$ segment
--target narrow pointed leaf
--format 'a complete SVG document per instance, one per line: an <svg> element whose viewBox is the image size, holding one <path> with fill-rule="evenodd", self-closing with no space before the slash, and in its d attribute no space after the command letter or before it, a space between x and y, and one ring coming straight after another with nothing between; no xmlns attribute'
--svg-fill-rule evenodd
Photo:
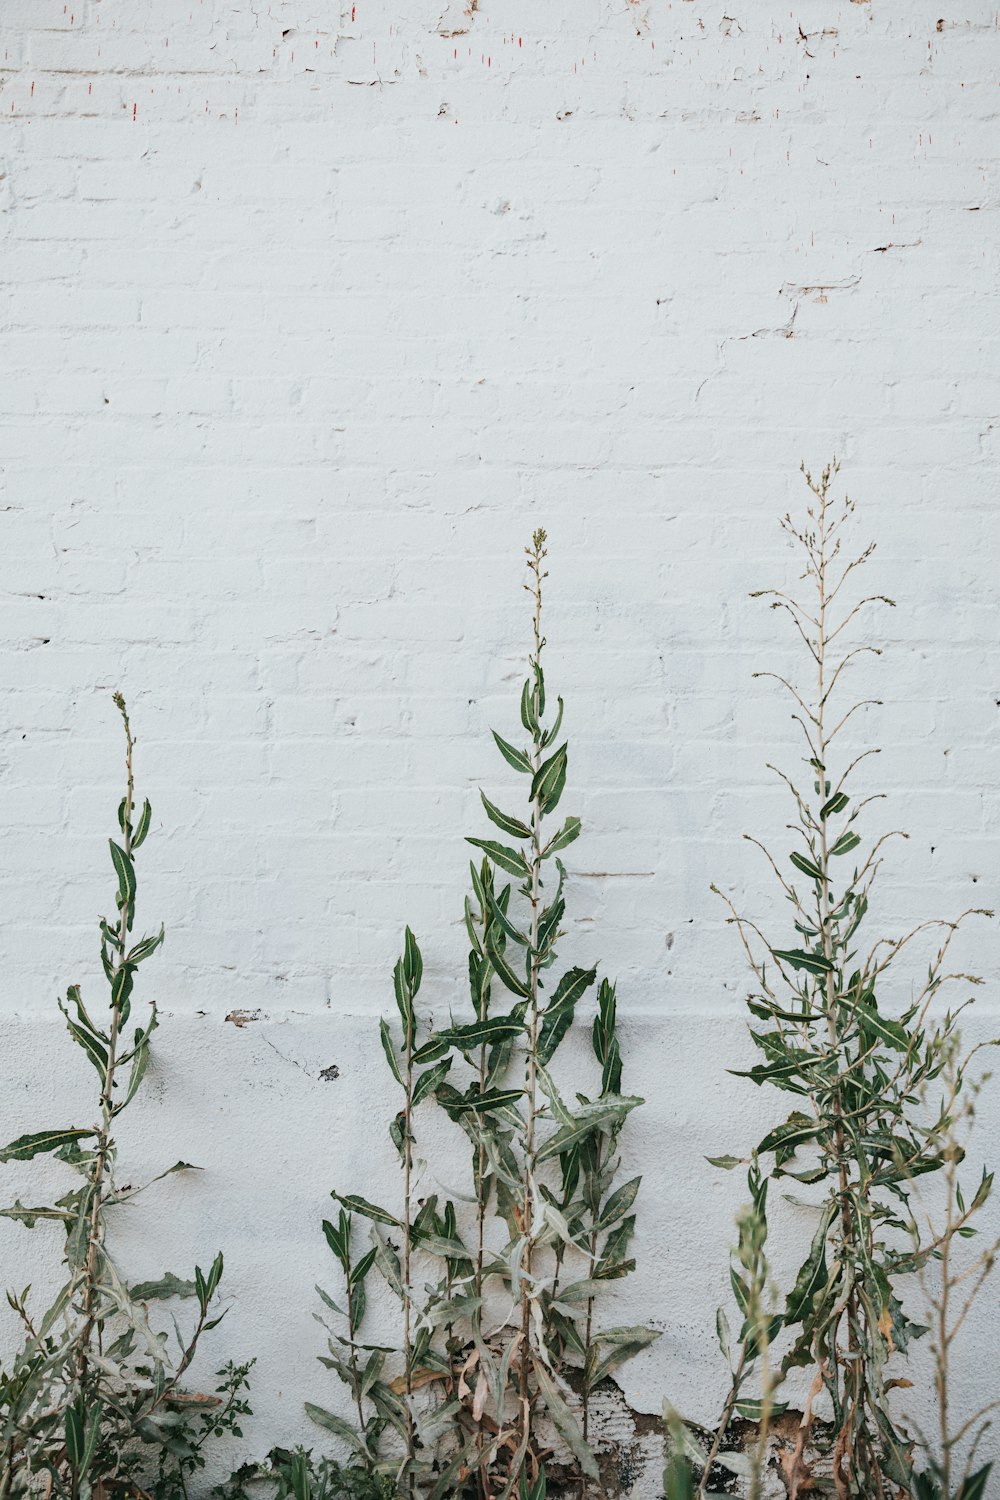
<svg viewBox="0 0 1000 1500"><path fill-rule="evenodd" d="M65 1146L94 1137L95 1131L91 1128L70 1128L45 1131L21 1136L0 1150L0 1163L15 1160L28 1160L40 1154L53 1152Z"/></svg>
<svg viewBox="0 0 1000 1500"><path fill-rule="evenodd" d="M529 879L532 871L520 851L493 841L468 836L465 841L482 849L493 863L510 874L523 879Z"/></svg>
<svg viewBox="0 0 1000 1500"><path fill-rule="evenodd" d="M494 739L500 751L507 763L511 765L513 769L526 774L531 774L532 770L531 762L525 751L519 751L500 736L496 731L492 731Z"/></svg>
<svg viewBox="0 0 1000 1500"><path fill-rule="evenodd" d="M526 839L531 838L531 829L522 821L504 812L493 804L481 790L480 795L485 811L492 822L505 833L515 838Z"/></svg>

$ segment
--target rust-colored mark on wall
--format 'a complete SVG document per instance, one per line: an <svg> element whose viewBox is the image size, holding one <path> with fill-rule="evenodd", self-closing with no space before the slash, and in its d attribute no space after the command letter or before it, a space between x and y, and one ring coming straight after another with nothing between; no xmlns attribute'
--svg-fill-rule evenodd
<svg viewBox="0 0 1000 1500"><path fill-rule="evenodd" d="M437 28L439 35L446 38L466 35L470 29L472 17L478 12L479 0L466 0L460 11L457 11L457 0L451 0L439 18Z"/></svg>
<svg viewBox="0 0 1000 1500"><path fill-rule="evenodd" d="M226 1015L225 1021L230 1022L240 1029L261 1019L262 1012L258 1009L254 1010L236 1009Z"/></svg>

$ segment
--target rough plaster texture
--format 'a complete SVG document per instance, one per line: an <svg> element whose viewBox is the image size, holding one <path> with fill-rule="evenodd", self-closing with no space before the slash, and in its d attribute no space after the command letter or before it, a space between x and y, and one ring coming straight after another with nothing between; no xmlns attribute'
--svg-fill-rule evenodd
<svg viewBox="0 0 1000 1500"><path fill-rule="evenodd" d="M147 1096L130 1119L122 1150L137 1174L186 1156L207 1170L155 1188L122 1248L140 1275L225 1247L231 1309L217 1351L258 1355L254 1448L309 1437L301 1401L337 1399L318 1364L313 1285L332 1271L319 1228L330 1186L392 1193L386 1076L373 1039L405 921L421 936L435 1014L462 1000L464 832L483 832L476 788L508 786L487 731L512 725L527 630L518 551L536 523L551 531L550 680L568 699L572 809L587 823L574 855L567 956L618 974L628 1084L650 1100L625 1149L645 1173L636 1275L617 1310L659 1320L665 1336L623 1379L631 1404L655 1412L664 1393L704 1420L717 1409L723 1380L711 1334L741 1184L706 1169L702 1153L744 1149L778 1107L723 1071L740 1063L744 969L708 882L767 914L765 873L739 833L779 828L785 813L763 764L794 748L786 712L751 670L791 660L777 620L746 594L795 575L774 517L802 497L796 466L838 453L879 552L870 581L899 600L863 687L886 702L856 726L886 746L867 783L890 794L884 818L914 832L889 860L881 912L886 925L997 901L997 783L998 141L1000 30L985 1L553 0L360 0L356 6L293 0L4 0L2 23L3 440L0 455L0 771L4 1134L65 1115L90 1082L54 1011L54 995L76 978L97 990L95 915L111 903L105 840L118 792L119 740L109 689L125 689L141 736L139 771L156 813L143 864L142 909L169 937L148 978L166 1015ZM957 1400L980 1395L998 1332L994 1291L963 1350ZM5 1280L42 1280L56 1247L9 1227L0 1236ZM997 974L997 938L987 929L966 939L961 964ZM778 1236L788 1265L804 1223L789 1209ZM986 988L981 1026L995 1025L996 990Z"/></svg>

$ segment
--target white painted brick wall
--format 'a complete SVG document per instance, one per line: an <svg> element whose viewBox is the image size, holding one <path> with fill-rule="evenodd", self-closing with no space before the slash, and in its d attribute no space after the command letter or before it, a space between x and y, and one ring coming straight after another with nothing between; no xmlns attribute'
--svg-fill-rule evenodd
<svg viewBox="0 0 1000 1500"><path fill-rule="evenodd" d="M169 941L149 979L167 1015L147 1098L126 1130L125 1158L154 1168L183 1155L208 1168L193 1185L165 1184L133 1220L128 1252L144 1273L225 1247L233 1306L217 1349L259 1355L255 1450L303 1436L302 1399L335 1399L319 1365L312 1285L331 1271L318 1228L330 1187L363 1188L390 1104L373 1037L405 921L421 936L436 1011L461 996L466 832L481 831L476 787L504 785L487 729L512 725L526 636L519 549L537 523L551 531L551 680L568 698L573 810L583 813L565 954L618 974L628 1082L650 1099L627 1147L645 1171L638 1272L621 1314L655 1308L666 1334L624 1377L629 1400L655 1412L664 1393L702 1419L717 1410L722 1380L710 1330L741 1186L704 1168L703 1152L744 1148L777 1106L723 1073L738 1061L745 974L708 882L774 909L741 831L774 829L785 813L762 767L791 743L787 718L751 670L789 659L775 620L747 591L793 575L774 517L802 498L796 465L838 455L879 553L871 581L899 600L867 685L887 703L858 728L886 746L870 783L891 793L885 816L915 836L894 854L883 891L886 924L997 902L997 500L1000 29L985 1L513 0L360 0L356 7L294 0L4 0L1 27L3 438L0 454L0 730L5 1134L45 1122L89 1085L53 1008L67 981L96 982L95 917L110 899L105 840L118 792L119 745L110 689L125 689L140 733L139 776L156 809L141 898L148 924L164 919ZM957 1399L971 1401L998 1334L996 1288L964 1351ZM0 1236L6 1280L51 1270L53 1245L10 1229ZM996 934L968 937L962 963L997 975ZM223 1021L235 1007L263 1013L242 1031ZM996 990L987 988L981 1027L995 1026ZM395 1186L388 1144L376 1189Z"/></svg>

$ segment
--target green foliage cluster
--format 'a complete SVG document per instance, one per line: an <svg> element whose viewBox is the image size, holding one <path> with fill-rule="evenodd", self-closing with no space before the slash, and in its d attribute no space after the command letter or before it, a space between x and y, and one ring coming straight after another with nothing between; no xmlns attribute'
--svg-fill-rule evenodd
<svg viewBox="0 0 1000 1500"><path fill-rule="evenodd" d="M402 1494L438 1500L457 1494L500 1500L545 1486L544 1459L557 1433L581 1474L583 1494L600 1477L589 1433L591 1392L604 1378L658 1335L646 1326L603 1327L595 1312L607 1284L629 1274L639 1177L617 1184L619 1136L628 1114L643 1101L623 1093L614 986L593 968L569 967L551 981L564 914L566 870L559 856L582 832L576 815L551 824L567 783L568 743L560 738L564 701L549 715L541 624L546 533L537 531L528 550L533 641L519 709L527 749L493 733L502 760L522 779L526 810L507 813L481 793L485 814L506 839L470 837L483 858L470 866L471 892L466 901L470 1015L434 1030L417 1005L424 970L418 943L409 929L393 978L399 1025L380 1024L382 1048L402 1101L388 1128L402 1171L401 1205L391 1211L354 1194L333 1193L340 1211L323 1229L342 1274L343 1301L320 1293L336 1318L323 1361L348 1385L356 1415L354 1424L315 1404L306 1408L315 1421L346 1441L371 1472L396 1474ZM470 1148L470 1215L418 1188L413 1150L420 1108L441 1108L466 1135ZM556 1057L585 997L597 987L591 1030L596 1086L567 1103L555 1076ZM400 1347L365 1344L361 1331L371 1273L384 1279L400 1307ZM357 1219L368 1221L367 1243L358 1241Z"/></svg>
<svg viewBox="0 0 1000 1500"><path fill-rule="evenodd" d="M869 606L893 602L879 594L852 601L844 593L875 547L845 558L841 543L854 503L833 500L834 464L815 480L806 473L810 496L804 523L782 522L804 559L805 599L772 588L758 595L790 619L805 649L809 679L797 682L767 671L791 697L804 745L804 779L777 772L791 799L794 846L787 855L759 846L789 907L794 939L774 942L725 898L752 972L750 1037L762 1060L739 1075L791 1097L791 1108L755 1146L749 1179L761 1244L766 1233L766 1179L806 1197L813 1224L811 1243L782 1307L755 1315L752 1264L733 1272L733 1292L744 1320L734 1359L722 1313L719 1339L731 1370L731 1388L715 1443L690 1439L698 1494L707 1493L713 1462L744 1470L746 1455L727 1455L719 1445L734 1415L759 1419L763 1403L776 1415L773 1393L793 1370L805 1370L811 1380L794 1447L781 1455L785 1486L792 1497L821 1487L840 1498L941 1495L947 1500L973 1500L985 1486L989 1466L968 1470L953 1489L950 1463L943 1488L934 1490L931 1472L921 1473L914 1442L899 1426L890 1400L911 1343L928 1331L907 1312L906 1282L942 1256L945 1241L926 1230L915 1212L917 1185L927 1174L952 1173L956 1163L953 1133L968 1062L960 1054L958 1022L963 1005L941 1009L941 994L949 984L979 982L947 967L952 939L972 910L953 920L925 922L899 937L871 936L869 906L889 834L864 836L865 814L878 797L854 793L853 775L875 750L843 753L841 733L868 700L841 700L845 677L855 662L880 648L851 640L850 627ZM993 1177L985 1172L965 1203L957 1184L951 1191L964 1234L991 1191ZM765 1349L780 1337L782 1353L760 1397L747 1399L743 1391ZM932 934L926 974L903 971L911 948ZM715 1164L732 1168L737 1158L718 1158Z"/></svg>
<svg viewBox="0 0 1000 1500"><path fill-rule="evenodd" d="M28 1288L7 1298L22 1326L23 1339L9 1367L0 1369L0 1498L39 1493L65 1500L106 1500L145 1492L158 1500L179 1500L203 1465L205 1444L225 1433L240 1435L239 1421L249 1410L244 1394L249 1366L226 1366L214 1392L188 1390L184 1379L201 1341L225 1316L216 1306L224 1259L218 1254L206 1272L196 1266L191 1280L169 1273L155 1281L129 1285L107 1241L115 1216L149 1186L118 1183L116 1122L139 1092L149 1061L150 1040L158 1025L155 1005L142 1017L134 994L138 970L162 945L164 930L136 941L132 936L137 894L136 857L152 826L149 800L136 810L133 774L133 735L124 700L115 695L126 738L126 790L118 809L118 837L110 839L116 917L100 921L100 955L109 993L105 1011L90 1013L77 985L70 985L62 1010L69 1032L97 1074L97 1119L92 1125L60 1125L20 1136L0 1151L1 1162L22 1162L50 1154L76 1176L76 1184L52 1204L27 1206L18 1200L0 1212L31 1230L42 1223L58 1224L64 1235L65 1280L41 1314L31 1312ZM193 1326L184 1334L175 1321L176 1353L150 1319L150 1303L177 1299L194 1302ZM152 1180L193 1169L179 1161Z"/></svg>
<svg viewBox="0 0 1000 1500"><path fill-rule="evenodd" d="M822 1493L844 1500L982 1500L991 1471L976 1455L997 1401L956 1419L950 1395L952 1355L1000 1249L975 1243L994 1176L965 1181L964 1158L984 1077L958 1028L966 1004L942 1001L951 986L979 982L949 966L952 941L971 911L891 937L872 934L871 905L889 834L865 833L874 797L855 791L857 769L877 751L844 752L842 737L868 699L840 701L851 667L878 647L852 641L852 625L885 596L848 597L873 548L841 554L853 503L833 499L834 464L812 479L804 523L782 522L803 559L804 598L776 589L759 594L794 625L808 668L802 680L767 672L792 697L805 771L778 774L790 798L792 848L760 849L788 907L790 927L774 939L723 896L754 980L747 1003L757 1062L737 1075L790 1102L746 1155L711 1158L717 1168L746 1167L748 1195L729 1269L736 1317L720 1309L715 1327L729 1382L718 1426L707 1431L666 1410L665 1500L736 1492L760 1500L767 1466L776 1464L790 1500ZM580 818L559 813L569 771L563 700L547 694L541 619L547 537L537 530L527 551L533 629L517 739L492 737L523 798L511 813L480 793L491 836L475 836L466 907L468 1006L441 1026L427 1009L422 950L409 928L393 972L394 1018L380 1021L379 1042L397 1097L386 1150L399 1162L400 1190L390 1207L338 1189L323 1230L339 1276L335 1292L320 1291L328 1340L321 1361L346 1387L351 1417L312 1403L305 1409L349 1460L278 1448L213 1491L222 1500L354 1500L545 1500L551 1486L588 1500L604 1495L592 1424L592 1397L602 1381L659 1335L649 1326L608 1326L601 1307L609 1288L632 1271L639 1176L621 1179L620 1135L640 1099L623 1091L615 986L594 967L560 965L568 877L561 857L582 833ZM110 848L114 917L100 920L100 957L109 995L100 1009L71 984L59 1010L97 1080L94 1123L33 1130L0 1150L0 1163L55 1158L73 1183L54 1203L12 1202L0 1214L29 1230L53 1222L63 1232L63 1285L39 1311L28 1287L7 1297L21 1328L20 1348L0 1372L0 1500L182 1500L204 1489L210 1449L220 1439L242 1437L251 1364L225 1366L207 1393L187 1385L201 1342L220 1322L221 1253L203 1270L129 1284L111 1247L116 1215L149 1187L119 1181L117 1121L141 1090L159 1017L137 1001L138 978L165 934L134 937L138 853L151 831L151 805L134 797L132 729L123 699L115 697L125 731L125 787ZM770 1273L768 1213L778 1193L810 1216L809 1244L795 1278L779 1292ZM928 1338L938 1418L936 1432L909 1434L893 1408L912 1344ZM437 1191L419 1137L433 1112L466 1150L467 1178L450 1200ZM562 1064L586 1007L588 1082L570 1095ZM155 1308L191 1303L188 1330L163 1331ZM374 1290L394 1335L373 1343L368 1301ZM808 1392L802 1412L791 1413L791 1376ZM914 974L906 962L924 940L931 949ZM196 1170L180 1160L151 1180Z"/></svg>

